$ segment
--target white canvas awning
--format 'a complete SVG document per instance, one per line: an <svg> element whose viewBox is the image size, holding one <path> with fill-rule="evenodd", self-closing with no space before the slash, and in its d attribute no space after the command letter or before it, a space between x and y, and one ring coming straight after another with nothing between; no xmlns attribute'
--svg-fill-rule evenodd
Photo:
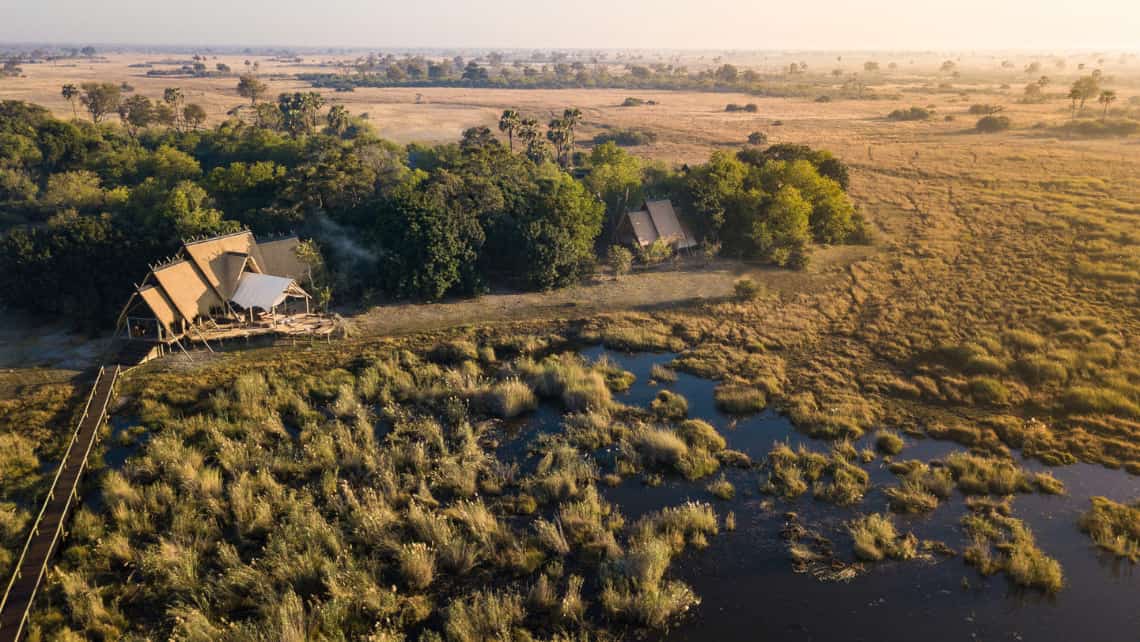
<svg viewBox="0 0 1140 642"><path fill-rule="evenodd" d="M244 309L257 308L267 312L279 305L290 296L307 298L309 296L290 278L247 272L242 275L231 301Z"/></svg>

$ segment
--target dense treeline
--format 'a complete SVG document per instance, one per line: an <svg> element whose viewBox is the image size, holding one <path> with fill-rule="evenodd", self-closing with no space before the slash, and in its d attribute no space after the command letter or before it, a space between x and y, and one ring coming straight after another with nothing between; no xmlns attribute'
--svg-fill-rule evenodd
<svg viewBox="0 0 1140 642"><path fill-rule="evenodd" d="M619 215L646 197L672 197L711 251L792 266L804 265L811 242L842 243L866 235L846 192L846 167L828 153L794 145L715 154L708 164L680 170L645 163L610 143L596 146L589 154L572 152L576 109L551 123L546 142L532 135L514 152L516 112L508 112L500 126L511 140L507 146L487 128L469 129L457 144L402 147L376 137L366 123L337 105L325 111L317 94L283 94L276 103L253 103L251 123L235 118L207 131L152 123L137 127L54 119L43 108L16 101L0 102L0 208L6 233L0 241L0 298L5 304L66 316L77 322L106 323L153 262L176 251L184 238L250 228L261 237L293 231L316 240L327 262L327 284L339 299L366 302L385 298L435 299L479 294L493 284L526 289L547 289L572 283L594 271L598 249L607 246ZM577 161L576 179L566 167Z"/></svg>
<svg viewBox="0 0 1140 642"><path fill-rule="evenodd" d="M664 63L615 65L574 62L553 62L549 64L535 64L520 62L482 64L474 60L466 61L460 57L439 60L416 57L372 56L337 72L303 73L297 77L317 87L349 91L357 87L384 87L399 86L422 87L482 87L524 89L589 88L741 92L773 96L806 96L818 91L820 83L835 84L835 77L820 76L809 79L805 75L807 63L794 64L780 73L772 74L728 64L697 70ZM847 79L841 79L841 94L866 98L872 93L864 86L856 90Z"/></svg>

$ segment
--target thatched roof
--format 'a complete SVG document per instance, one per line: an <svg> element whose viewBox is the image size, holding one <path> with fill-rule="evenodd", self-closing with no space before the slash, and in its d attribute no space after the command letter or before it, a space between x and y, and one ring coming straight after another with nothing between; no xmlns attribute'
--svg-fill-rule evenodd
<svg viewBox="0 0 1140 642"><path fill-rule="evenodd" d="M169 334L179 335L179 321L190 323L215 311L226 309L232 301L243 308L258 307L269 311L287 296L309 297L296 281L307 273L307 268L295 254L300 241L294 236L258 244L249 230L216 237L185 242L178 258L154 267L138 291L143 301ZM264 275L269 279L256 278Z"/></svg>
<svg viewBox="0 0 1140 642"><path fill-rule="evenodd" d="M670 200L646 201L641 209L626 213L619 222L617 233L622 242L636 243L641 246L647 246L659 240L664 240L678 249L693 247L697 244L691 233L689 233L677 215Z"/></svg>

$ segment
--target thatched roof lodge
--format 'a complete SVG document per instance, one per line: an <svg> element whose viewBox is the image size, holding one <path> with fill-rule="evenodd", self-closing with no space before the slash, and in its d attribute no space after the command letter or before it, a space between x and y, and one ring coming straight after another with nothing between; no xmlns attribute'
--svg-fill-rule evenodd
<svg viewBox="0 0 1140 642"><path fill-rule="evenodd" d="M203 335L204 330L220 328L223 324L251 324L263 320L275 326L279 314L309 313L310 295L298 284L309 272L297 254L299 239L294 236L259 243L248 230L225 235L186 242L173 258L154 266L130 299L120 318L120 327L125 325L128 338L171 344L190 334Z"/></svg>
<svg viewBox="0 0 1140 642"><path fill-rule="evenodd" d="M617 242L627 245L642 247L648 246L659 240L663 240L677 250L687 249L697 245L697 241L677 215L671 201L667 200L645 201L641 209L625 213L619 221L615 229L615 235Z"/></svg>

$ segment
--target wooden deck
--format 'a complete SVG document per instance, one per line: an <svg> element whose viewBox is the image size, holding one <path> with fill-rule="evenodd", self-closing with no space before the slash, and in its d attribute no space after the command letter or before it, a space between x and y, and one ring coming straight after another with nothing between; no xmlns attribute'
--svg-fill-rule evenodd
<svg viewBox="0 0 1140 642"><path fill-rule="evenodd" d="M204 328L200 332L196 330L187 334L184 338L191 343L202 343L223 342L235 339L245 339L270 335L282 337L299 337L304 336L329 337L337 330L337 324L335 318L326 315L314 314L298 314L278 318L275 322L263 321L252 323L225 325L214 328Z"/></svg>
<svg viewBox="0 0 1140 642"><path fill-rule="evenodd" d="M46 575L47 568L63 534L64 523L77 497L77 490L89 456L105 418L121 368L117 366L100 368L81 418L58 468L47 496L30 532L0 604L0 642L18 641L26 624L36 594Z"/></svg>

